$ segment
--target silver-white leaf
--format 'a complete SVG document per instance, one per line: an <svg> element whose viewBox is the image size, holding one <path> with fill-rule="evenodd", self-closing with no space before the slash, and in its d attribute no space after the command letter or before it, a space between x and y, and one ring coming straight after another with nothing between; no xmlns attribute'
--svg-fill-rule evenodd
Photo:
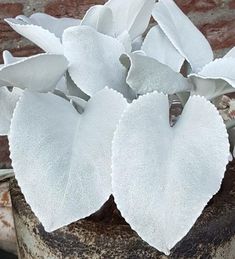
<svg viewBox="0 0 235 259"><path fill-rule="evenodd" d="M38 46L43 50L48 53L59 54L63 54L63 48L61 42L62 41L51 32L46 29L45 29L40 26L32 24L28 24L23 21L19 19L14 19L10 18L4 20L18 33L24 37L28 39Z"/></svg>
<svg viewBox="0 0 235 259"><path fill-rule="evenodd" d="M150 20L151 14L155 1L156 0L110 0L104 5L111 9L113 13L114 23L114 31L117 36L124 31L128 31L130 35L132 40L136 39L139 36L146 30Z"/></svg>
<svg viewBox="0 0 235 259"><path fill-rule="evenodd" d="M235 69L234 71L235 63L235 58L231 57L225 57L220 59L216 59L212 62L203 67L203 69L197 73L190 74L189 77L194 83L195 87L194 94L198 94L204 96L209 99L216 97L223 94L229 93L235 91Z"/></svg>
<svg viewBox="0 0 235 259"><path fill-rule="evenodd" d="M114 137L112 152L112 179L115 201L124 218L139 235L152 246L168 255L171 249L186 235L202 212L210 198L219 190L224 174L229 155L229 146L227 132L222 119L215 107L204 98L197 96L191 97L187 103L181 116L174 127L169 126L169 105L167 96L154 92L140 98L128 107L121 120Z"/></svg>
<svg viewBox="0 0 235 259"><path fill-rule="evenodd" d="M92 97L88 102L83 113L79 114L71 103L62 98L50 93L44 94L26 91L18 103L12 120L9 138L12 162L16 178L28 203L47 231L52 231L79 219L87 216L99 209L108 198L111 193L111 144L114 131L122 113L127 105L126 101L120 94L115 91L105 88Z"/></svg>
<svg viewBox="0 0 235 259"><path fill-rule="evenodd" d="M125 52L124 46L116 39L98 32L87 26L81 26L77 27L73 27L65 30L63 37L64 53L70 64L68 71L72 79L79 88L88 95L91 96L100 90L107 86L120 92L127 98L131 97L131 89L126 85L125 80L127 71L121 64L119 61L119 57Z"/></svg>
<svg viewBox="0 0 235 259"><path fill-rule="evenodd" d="M160 27L174 46L179 52L190 64L194 72L198 72L202 67L213 60L213 53L211 48L208 42L204 36L194 25L186 15L181 11L173 0L160 0L156 3L152 13L154 18L158 23Z"/></svg>
<svg viewBox="0 0 235 259"><path fill-rule="evenodd" d="M22 90L15 88L12 89L12 91L9 91L7 87L0 87L0 135L8 135L10 129L10 125L13 114L16 104L22 93Z"/></svg>
<svg viewBox="0 0 235 259"><path fill-rule="evenodd" d="M181 74L174 71L169 67L150 57L145 56L138 53L134 53L127 55L123 55L120 60L127 68L130 66L127 78L127 82L130 87L134 90L136 94L145 94L157 90L158 92L162 92L168 94L174 94L178 92L186 91L190 91L191 85L188 80L181 75ZM129 58L129 64L127 59L127 58Z"/></svg>
<svg viewBox="0 0 235 259"><path fill-rule="evenodd" d="M94 5L96 6L92 6L86 13L82 21L81 20L81 25L84 25L89 26L93 28L97 31L101 33L106 34L112 36L113 34L113 19L112 10L109 8L105 6L101 5Z"/></svg>
<svg viewBox="0 0 235 259"><path fill-rule="evenodd" d="M2 67L0 69L0 79L4 85L9 86L18 87L23 89L27 88L35 91L44 92L50 91L55 89L57 83L62 77L68 67L68 63L65 57L61 55L51 54L39 54L27 58L21 59L18 61Z"/></svg>
<svg viewBox="0 0 235 259"><path fill-rule="evenodd" d="M159 25L157 25L150 29L150 30L146 36L142 46L142 50L146 53L147 56L151 57L168 66L175 71L178 72L180 71L185 59L176 49L161 29Z"/></svg>

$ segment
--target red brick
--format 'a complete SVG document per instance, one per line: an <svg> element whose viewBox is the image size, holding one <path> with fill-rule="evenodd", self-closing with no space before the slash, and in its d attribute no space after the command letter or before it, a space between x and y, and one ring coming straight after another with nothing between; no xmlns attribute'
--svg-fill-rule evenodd
<svg viewBox="0 0 235 259"><path fill-rule="evenodd" d="M33 45L29 45L24 47L11 49L11 52L14 56L19 57L24 57L37 54L43 52L40 48L34 45L32 46Z"/></svg>
<svg viewBox="0 0 235 259"><path fill-rule="evenodd" d="M83 1L75 0L56 0L52 2L51 2L45 6L45 12L51 15L59 17L64 16L78 18L82 18L89 7L96 4L103 4L107 1L103 0L95 0L97 1L91 0L81 0Z"/></svg>
<svg viewBox="0 0 235 259"><path fill-rule="evenodd" d="M0 168L9 168L11 165L11 161L9 157L9 149L7 137L0 137Z"/></svg>
<svg viewBox="0 0 235 259"><path fill-rule="evenodd" d="M8 49L13 55L13 56L20 57L26 57L32 55L39 54L37 53L42 53L43 51L38 47L34 45L29 45L22 47L18 48ZM3 63L2 54L0 51L0 63Z"/></svg>
<svg viewBox="0 0 235 259"><path fill-rule="evenodd" d="M235 9L235 0L231 0L229 3L229 8L231 9Z"/></svg>
<svg viewBox="0 0 235 259"><path fill-rule="evenodd" d="M14 31L13 30L10 26L3 21L0 20L0 43L8 40L20 38L20 35L18 34Z"/></svg>
<svg viewBox="0 0 235 259"><path fill-rule="evenodd" d="M20 3L0 3L0 16L3 17L14 17L20 14L22 14L23 10L23 5Z"/></svg>
<svg viewBox="0 0 235 259"><path fill-rule="evenodd" d="M209 23L204 25L199 28L202 32L205 35L212 46L212 48L216 50L226 48L230 48L234 46L235 46L235 19L227 21L226 20L220 21L219 21L213 24Z"/></svg>
<svg viewBox="0 0 235 259"><path fill-rule="evenodd" d="M195 12L206 12L212 9L213 9L219 5L219 1L211 0L175 0L175 1L179 6L184 13Z"/></svg>

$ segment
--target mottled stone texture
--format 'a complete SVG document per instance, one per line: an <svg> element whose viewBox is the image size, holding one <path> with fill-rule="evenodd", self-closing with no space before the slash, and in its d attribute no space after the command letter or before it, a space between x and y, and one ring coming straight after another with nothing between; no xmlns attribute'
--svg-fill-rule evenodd
<svg viewBox="0 0 235 259"><path fill-rule="evenodd" d="M9 190L9 182L7 181L2 181L4 182L0 182L0 245L1 249L14 253L16 253L16 240L14 224L12 214L12 210L10 197ZM0 253L0 258L2 258L1 255Z"/></svg>
<svg viewBox="0 0 235 259"><path fill-rule="evenodd" d="M19 248L21 258L54 258L83 259L87 258L112 259L170 259L174 259L178 258L185 259L199 258L204 259L235 259L235 162L231 162L228 166L220 191L212 198L188 234L173 248L169 257L167 257L143 241L130 227L121 216L114 202L113 197L110 198L98 212L87 218L76 222L51 233L46 233L38 220L34 215L25 201L23 196L15 180L11 181L10 187ZM174 220L174 214L171 219Z"/></svg>

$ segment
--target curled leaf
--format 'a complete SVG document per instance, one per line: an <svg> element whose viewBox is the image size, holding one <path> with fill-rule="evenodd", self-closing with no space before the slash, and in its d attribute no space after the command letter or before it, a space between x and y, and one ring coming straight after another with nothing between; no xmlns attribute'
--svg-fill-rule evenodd
<svg viewBox="0 0 235 259"><path fill-rule="evenodd" d="M196 74L194 73L188 76L193 77L198 77L204 79L220 79L225 81L233 87L235 88L235 73L234 69L235 65L235 58L234 58L228 57L230 58L226 58L216 59L212 62L203 67L203 69Z"/></svg>
<svg viewBox="0 0 235 259"><path fill-rule="evenodd" d="M203 69L197 73L190 74L189 77L193 82L195 86L193 93L198 94L204 96L208 99L211 99L224 94L234 92L235 90L235 73L234 69L235 65L235 58L229 57L225 57L220 59L216 59L212 62L203 67Z"/></svg>
<svg viewBox="0 0 235 259"><path fill-rule="evenodd" d="M146 53L147 56L151 57L168 66L173 70L177 72L179 72L180 71L184 61L184 59L181 55L172 44L170 41L161 29L159 25L156 25L149 31L144 41L142 46L142 50Z"/></svg>
<svg viewBox="0 0 235 259"><path fill-rule="evenodd" d="M29 23L40 26L45 29L56 35L56 37L60 38L60 40L65 29L66 29L69 27L76 26L80 25L81 21L79 19L69 18L67 17L57 18L44 13L34 13L28 18L22 15L16 17L19 19L23 19L24 20L26 18L25 22L30 21L27 23Z"/></svg>
<svg viewBox="0 0 235 259"><path fill-rule="evenodd" d="M38 46L46 52L48 53L59 54L63 54L63 50L61 42L59 38L49 31L45 29L40 26L32 24L28 24L19 19L14 19L10 18L4 20L18 33L24 37L28 39Z"/></svg>
<svg viewBox="0 0 235 259"><path fill-rule="evenodd" d="M61 38L64 31L67 27L75 26L80 24L80 20L71 18L58 18L42 13L36 13L28 17L21 15L18 16L14 19L10 18L5 20L15 31L28 39L37 45L41 48L46 52L56 54L63 54L63 48L61 42Z"/></svg>
<svg viewBox="0 0 235 259"><path fill-rule="evenodd" d="M91 96L100 90L107 86L121 92L126 97L131 97L131 89L125 84L126 70L119 62L119 57L125 52L125 48L118 40L106 35L102 34L87 26L80 26L78 27L73 27L66 30L63 36L64 53L70 63L68 71L72 79L79 88L88 95Z"/></svg>
<svg viewBox="0 0 235 259"><path fill-rule="evenodd" d="M112 10L114 22L114 31L117 36L123 32L127 30L130 35L132 40L136 38L142 34L146 30L150 20L151 14L155 1L156 0L110 0L104 5Z"/></svg>
<svg viewBox="0 0 235 259"><path fill-rule="evenodd" d="M45 92L53 90L56 86L57 83L61 78L67 69L68 63L65 57L61 55L51 54L40 54L22 59L18 61L2 67L0 69L0 80L4 82L0 84L7 86L11 86L21 88L23 89L27 88L34 91Z"/></svg>
<svg viewBox="0 0 235 259"><path fill-rule="evenodd" d="M145 94L156 90L168 94L173 94L184 91L189 91L191 88L191 86L187 79L182 76L181 74L174 71L169 67L150 57L145 56L138 53L134 53L127 55L122 55L120 59L123 65L129 69L128 75L126 80L129 86L134 90L136 94Z"/></svg>
<svg viewBox="0 0 235 259"><path fill-rule="evenodd" d="M190 64L194 72L198 72L202 67L213 60L213 53L211 48L208 42L204 36L194 25L190 20L178 7L173 0L160 0L156 3L152 13L154 18L158 23L160 27L174 46L179 52Z"/></svg>
<svg viewBox="0 0 235 259"><path fill-rule="evenodd" d="M106 34L112 36L113 32L113 17L111 9L105 6L101 5L94 5L96 6L92 6L86 13L82 21L81 20L81 25L84 25L89 26L93 28L97 31L101 33Z"/></svg>

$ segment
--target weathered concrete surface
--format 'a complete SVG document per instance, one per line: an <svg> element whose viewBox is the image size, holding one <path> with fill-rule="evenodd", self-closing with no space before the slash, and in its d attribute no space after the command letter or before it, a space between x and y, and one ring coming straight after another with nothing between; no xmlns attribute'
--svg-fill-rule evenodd
<svg viewBox="0 0 235 259"><path fill-rule="evenodd" d="M164 259L169 258L173 259L180 258L185 259L196 258L235 259L235 162L231 162L229 166L220 190L210 201L187 236L173 248L169 257L165 256L142 241L134 231L129 226L121 216L117 209L112 197L109 200L98 212L93 215L54 232L50 233L46 233L41 225L28 206L15 180L11 181L11 195L13 203L14 215L18 238L19 250L22 258L69 258L73 259L78 258L97 258L110 259L115 258L142 259L157 258Z"/></svg>
<svg viewBox="0 0 235 259"><path fill-rule="evenodd" d="M9 191L9 182L7 181L3 181L5 182L0 182L0 248L13 253L16 253L16 239L14 225L12 214L11 201Z"/></svg>

